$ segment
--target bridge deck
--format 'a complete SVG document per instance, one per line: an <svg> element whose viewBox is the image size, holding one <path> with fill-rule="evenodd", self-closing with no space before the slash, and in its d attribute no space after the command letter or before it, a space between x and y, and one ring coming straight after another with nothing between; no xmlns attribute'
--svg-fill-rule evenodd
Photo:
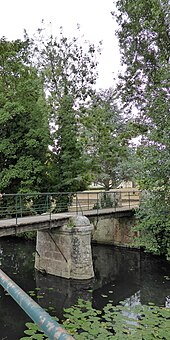
<svg viewBox="0 0 170 340"><path fill-rule="evenodd" d="M68 221L70 217L77 215L75 212L65 212L63 213L52 214L50 215L48 214L32 216L23 217L8 219L4 219L0 220L0 237L5 236L13 235L24 232L29 231L47 229L61 226ZM120 215L124 216L130 213L137 206L131 207L124 206L126 207L109 208L105 209L95 210L84 211L83 214L88 217L95 217L99 215L115 214L120 217ZM83 215L80 212L79 215Z"/></svg>
<svg viewBox="0 0 170 340"><path fill-rule="evenodd" d="M0 220L0 228L11 226L20 225L24 225L38 223L53 220L58 220L66 218L67 219L73 215L72 213L56 213L58 214L53 214L52 213L51 218L49 214L40 215L32 216L21 217L8 219L4 219Z"/></svg>

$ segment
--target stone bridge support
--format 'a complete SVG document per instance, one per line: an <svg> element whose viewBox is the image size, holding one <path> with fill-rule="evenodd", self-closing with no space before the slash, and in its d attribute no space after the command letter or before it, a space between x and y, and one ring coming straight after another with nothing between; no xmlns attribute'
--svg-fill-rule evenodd
<svg viewBox="0 0 170 340"><path fill-rule="evenodd" d="M130 211L126 210L128 211L122 211L110 213L102 213L98 216L92 215L94 216L89 216L90 221L93 225L94 226L94 230L92 234L92 242L97 243L104 244L108 245L107 244L119 246L123 246L127 247L132 246L133 241L136 234L133 230L133 228L135 224L135 220L134 211Z"/></svg>
<svg viewBox="0 0 170 340"><path fill-rule="evenodd" d="M88 218L84 216L78 216L69 218L69 222L61 227L41 231L37 231L36 253L35 260L35 268L42 272L47 273L65 278L72 279L90 279L94 276L91 247L91 233L93 229Z"/></svg>

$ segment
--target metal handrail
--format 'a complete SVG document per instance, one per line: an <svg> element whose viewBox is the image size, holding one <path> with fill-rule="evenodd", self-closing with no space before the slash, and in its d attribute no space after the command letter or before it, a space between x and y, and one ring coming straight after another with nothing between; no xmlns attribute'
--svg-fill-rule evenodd
<svg viewBox="0 0 170 340"><path fill-rule="evenodd" d="M4 194L0 202L0 219L8 219L15 218L17 223L19 218L38 215L49 215L49 220L51 220L53 214L61 212L69 212L77 214L85 214L86 211L92 210L96 210L98 215L100 210L107 209L113 209L115 212L118 208L125 207L131 209L139 206L140 196L140 191L133 189L131 190L121 190L99 191L86 191L74 193L75 192L65 192L31 193Z"/></svg>
<svg viewBox="0 0 170 340"><path fill-rule="evenodd" d="M12 280L1 270L0 271L0 283L3 287L26 313L38 326L49 338L51 340L57 339L60 340L73 340L74 338L67 333L65 329L46 312L30 297Z"/></svg>

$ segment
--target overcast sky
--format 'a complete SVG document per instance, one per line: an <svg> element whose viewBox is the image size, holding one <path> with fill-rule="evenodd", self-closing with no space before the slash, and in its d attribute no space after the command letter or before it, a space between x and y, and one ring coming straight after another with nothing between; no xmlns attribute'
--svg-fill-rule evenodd
<svg viewBox="0 0 170 340"><path fill-rule="evenodd" d="M29 35L33 34L41 24L41 20L44 19L46 24L52 22L52 33L56 34L60 26L63 26L65 34L72 36L75 34L77 23L80 23L81 33L91 42L97 44L101 39L103 42L103 47L102 56L100 57L99 72L99 79L96 87L105 88L114 85L113 76L113 71L115 75L120 67L120 60L118 43L114 33L116 28L116 25L110 13L114 8L113 4L113 0L41 0L1 0L0 19L0 33L1 37L4 36L8 39L13 39L22 38L24 28L28 31Z"/></svg>

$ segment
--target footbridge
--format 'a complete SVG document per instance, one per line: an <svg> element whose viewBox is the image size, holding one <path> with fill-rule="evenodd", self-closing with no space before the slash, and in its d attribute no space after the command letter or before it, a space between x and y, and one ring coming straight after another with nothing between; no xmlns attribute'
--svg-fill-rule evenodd
<svg viewBox="0 0 170 340"><path fill-rule="evenodd" d="M46 193L24 194L5 194L0 202L0 237L14 235L30 231L37 231L36 244L35 268L40 271L67 278L80 279L88 279L94 276L91 249L91 241L106 244L122 245L127 246L131 241L133 234L131 230L134 223L134 210L139 206L140 192L134 189L126 191L119 190L111 191L103 191L68 193Z"/></svg>
<svg viewBox="0 0 170 340"><path fill-rule="evenodd" d="M140 191L117 191L101 192L60 193L12 194L5 194L0 202L0 237L15 235L25 232L32 231L37 231L36 243L35 266L37 270L66 278L79 279L84 280L94 277L91 247L91 241L110 244L115 244L128 245L134 235L131 231L131 227L134 223L134 210L139 206L140 196ZM0 283L4 288L50 339L69 340L73 339L58 322L53 319L0 269Z"/></svg>

